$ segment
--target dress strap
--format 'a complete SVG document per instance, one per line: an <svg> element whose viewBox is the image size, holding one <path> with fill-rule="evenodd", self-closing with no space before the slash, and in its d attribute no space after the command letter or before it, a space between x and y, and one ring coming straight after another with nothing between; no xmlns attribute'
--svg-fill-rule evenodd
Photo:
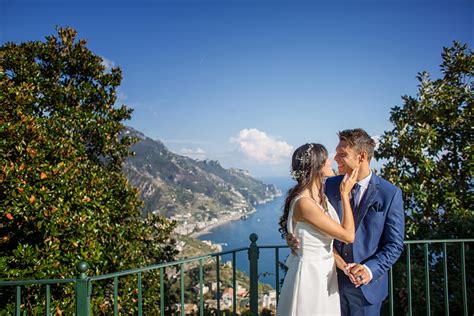
<svg viewBox="0 0 474 316"><path fill-rule="evenodd" d="M294 207L296 203L299 199L303 197L304 196L298 195L291 201L290 205L289 212L287 220L287 231L289 234L293 234L294 233L293 220Z"/></svg>

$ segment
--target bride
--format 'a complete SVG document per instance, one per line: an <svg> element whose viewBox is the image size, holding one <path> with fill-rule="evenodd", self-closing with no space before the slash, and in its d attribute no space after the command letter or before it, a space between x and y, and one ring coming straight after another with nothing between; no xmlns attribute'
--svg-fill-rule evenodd
<svg viewBox="0 0 474 316"><path fill-rule="evenodd" d="M300 247L296 252L289 255L286 263L288 270L281 291L277 312L278 316L340 315L340 306L335 261L340 257L337 253L333 253L333 240L337 239L347 243L352 243L355 236L354 220L350 204L349 195L356 181L358 168L354 169L350 176L346 175L340 185L341 200L343 212L341 224L334 208L327 199L324 193L323 180L327 177L333 175L331 164L326 148L320 144L309 143L299 147L294 153L292 159L292 176L298 183L288 191L284 207L284 212L279 221L281 235L294 234L300 241Z"/></svg>

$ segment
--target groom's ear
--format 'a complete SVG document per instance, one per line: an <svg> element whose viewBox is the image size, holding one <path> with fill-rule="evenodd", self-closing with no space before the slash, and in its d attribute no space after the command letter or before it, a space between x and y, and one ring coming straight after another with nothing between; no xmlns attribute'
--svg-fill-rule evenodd
<svg viewBox="0 0 474 316"><path fill-rule="evenodd" d="M368 161L368 155L367 151L364 151L364 150L360 152L359 155L359 163L361 163L365 161Z"/></svg>

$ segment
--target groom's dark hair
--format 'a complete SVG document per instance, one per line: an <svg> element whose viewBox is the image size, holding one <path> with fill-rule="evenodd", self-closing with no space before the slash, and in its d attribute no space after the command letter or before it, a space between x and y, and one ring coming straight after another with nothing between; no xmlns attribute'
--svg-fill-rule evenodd
<svg viewBox="0 0 474 316"><path fill-rule="evenodd" d="M357 153L364 151L366 151L368 155L368 160L370 161L374 155L374 151L376 143L375 142L366 131L360 128L354 129L347 129L339 132L338 135L340 141L344 140L352 147L354 147Z"/></svg>

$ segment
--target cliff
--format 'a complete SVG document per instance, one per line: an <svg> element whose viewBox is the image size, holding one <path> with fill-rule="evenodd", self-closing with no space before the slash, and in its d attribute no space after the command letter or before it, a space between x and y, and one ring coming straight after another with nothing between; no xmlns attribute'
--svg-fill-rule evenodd
<svg viewBox="0 0 474 316"><path fill-rule="evenodd" d="M124 166L124 171L131 184L138 188L144 204L143 213L152 212L180 221L182 227L192 223L194 227L188 227L188 233L201 230L223 218L236 219L253 210L255 205L272 199L282 193L274 185L266 184L259 180L252 178L247 171L234 168L224 169L218 161L208 160L196 160L173 153L159 140L154 140L131 128L127 128L124 133L129 136L136 137L140 140L131 147L136 154L128 158Z"/></svg>

